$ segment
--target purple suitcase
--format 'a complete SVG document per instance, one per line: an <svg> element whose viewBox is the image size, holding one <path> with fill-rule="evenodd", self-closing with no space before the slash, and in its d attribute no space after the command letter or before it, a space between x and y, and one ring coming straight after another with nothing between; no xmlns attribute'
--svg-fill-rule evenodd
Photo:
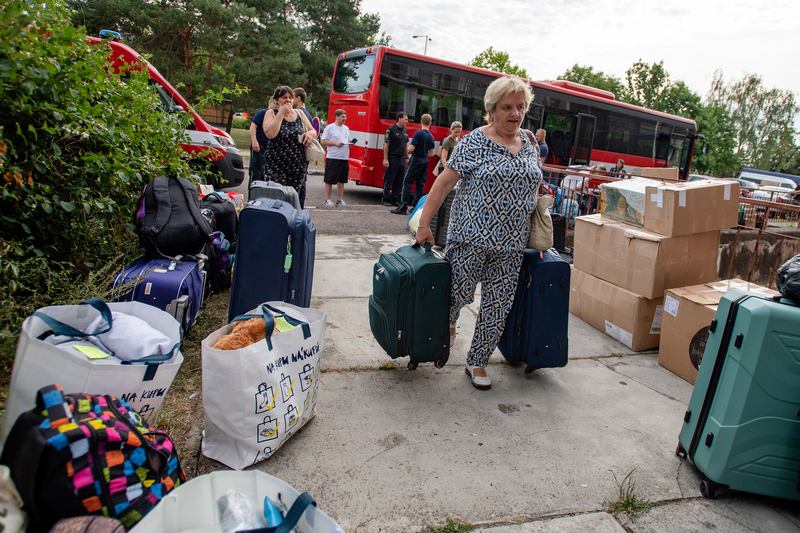
<svg viewBox="0 0 800 533"><path fill-rule="evenodd" d="M143 256L132 263L116 276L112 288L115 301L136 301L155 306L173 315L180 324L183 333L189 330L197 318L203 300L206 277L203 255L193 259L177 257L182 261L173 261L164 258L152 259Z"/></svg>

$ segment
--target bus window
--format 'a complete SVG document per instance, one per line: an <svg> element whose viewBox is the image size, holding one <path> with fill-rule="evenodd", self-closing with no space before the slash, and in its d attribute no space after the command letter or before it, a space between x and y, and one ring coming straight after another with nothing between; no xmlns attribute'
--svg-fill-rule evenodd
<svg viewBox="0 0 800 533"><path fill-rule="evenodd" d="M632 151L634 155L651 158L655 157L656 123L649 121L641 120L639 126L635 144Z"/></svg>
<svg viewBox="0 0 800 533"><path fill-rule="evenodd" d="M364 55L366 56L341 58L337 62L335 77L333 83L333 91L342 94L352 94L363 93L370 89L373 74L375 59L375 55Z"/></svg>
<svg viewBox="0 0 800 533"><path fill-rule="evenodd" d="M573 117L571 116L548 113L545 118L545 124L544 128L547 132L547 143L554 158L561 158L565 165L570 153L571 141L570 143L573 121Z"/></svg>
<svg viewBox="0 0 800 533"><path fill-rule="evenodd" d="M672 140L670 148L670 156L667 165L677 167L682 169L684 161L684 150L686 142L685 136L681 135L672 135Z"/></svg>

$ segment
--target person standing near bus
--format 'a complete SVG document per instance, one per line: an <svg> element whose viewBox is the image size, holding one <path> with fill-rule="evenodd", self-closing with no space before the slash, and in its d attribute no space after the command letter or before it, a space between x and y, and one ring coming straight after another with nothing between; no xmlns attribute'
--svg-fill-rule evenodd
<svg viewBox="0 0 800 533"><path fill-rule="evenodd" d="M538 129L535 134L535 140L539 143L540 155L540 160L543 165L549 153L549 148L545 141L546 137L546 129Z"/></svg>
<svg viewBox="0 0 800 533"><path fill-rule="evenodd" d="M506 319L514 300L523 256L529 234L531 214L536 208L538 190L543 178L536 147L520 129L533 97L528 83L518 78L504 77L496 80L487 87L484 98L487 125L474 130L457 144L444 170L433 184L421 214L416 239L417 244L435 244L430 228L430 221L457 182L460 190L452 203L445 254L452 267L452 287L450 307L450 325L451 347L458 318L463 307L474 301L476 285L481 282L481 300L473 337L467 356L465 371L475 388L488 389L492 384L485 370L505 327Z"/></svg>
<svg viewBox="0 0 800 533"><path fill-rule="evenodd" d="M346 112L342 109L336 109L335 114L335 123L326 126L321 137L321 144L327 148L327 152L325 165L324 182L326 200L324 206L333 208L334 204L331 198L333 184L337 185L337 198L336 207L345 207L346 204L343 199L344 185L348 182L349 168L349 149L351 142L349 128L344 125L346 118Z"/></svg>
<svg viewBox="0 0 800 533"><path fill-rule="evenodd" d="M429 129L432 123L432 116L426 113L422 115L420 122L422 128L415 133L408 148L408 153L412 156L403 184L403 192L400 204L396 209L392 209L391 213L405 215L410 204L412 210L422 196L427 176L428 158L434 155L435 140ZM411 185L415 185L415 191L411 199Z"/></svg>
<svg viewBox="0 0 800 533"><path fill-rule="evenodd" d="M396 114L396 124L388 128L385 134L383 149L384 182L382 204L388 207L395 207L400 205L402 180L405 174L408 137L408 132L405 126L408 121L408 115L402 111Z"/></svg>
<svg viewBox="0 0 800 533"><path fill-rule="evenodd" d="M608 176L614 178L624 178L623 174L628 174L624 169L625 164L624 160L620 158L617 161L615 166L609 171Z"/></svg>
<svg viewBox="0 0 800 533"><path fill-rule="evenodd" d="M452 156L452 152L456 145L459 141L462 130L462 124L458 121L454 121L451 125L450 130L450 134L442 141L440 149L439 173L443 171L447 161Z"/></svg>
<svg viewBox="0 0 800 533"><path fill-rule="evenodd" d="M294 97L293 102L293 107L303 113L307 118L310 125L312 118L310 112L306 109L305 102L307 95L303 88L293 88ZM301 208L304 206L306 195L306 187L308 172L308 167L309 163L307 160L305 173L298 197Z"/></svg>

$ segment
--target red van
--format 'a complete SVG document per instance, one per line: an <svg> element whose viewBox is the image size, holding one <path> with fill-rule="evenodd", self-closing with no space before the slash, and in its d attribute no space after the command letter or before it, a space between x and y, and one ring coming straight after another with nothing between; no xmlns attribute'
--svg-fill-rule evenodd
<svg viewBox="0 0 800 533"><path fill-rule="evenodd" d="M209 124L190 107L188 103L176 89L170 85L157 69L135 51L119 41L120 35L110 30L101 30L100 36L110 38L108 42L112 49L112 66L118 69L126 63L131 64L138 62L147 70L166 112L190 112L193 116L193 120L185 130L190 139L189 144L181 143L181 148L191 156L190 165L197 168L204 168L210 164L215 177L212 183L216 189L238 187L244 180L246 175L242 157L231 136L224 131ZM90 37L90 44L100 44L101 38ZM205 155L200 154L207 151Z"/></svg>

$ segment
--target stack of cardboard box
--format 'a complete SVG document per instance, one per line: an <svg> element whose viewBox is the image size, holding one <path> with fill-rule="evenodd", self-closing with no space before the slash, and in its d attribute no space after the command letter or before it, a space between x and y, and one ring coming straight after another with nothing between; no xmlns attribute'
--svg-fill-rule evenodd
<svg viewBox="0 0 800 533"><path fill-rule="evenodd" d="M574 260L570 296L570 312L635 351L659 347L665 290L713 282L716 278L720 229L736 226L738 213L738 182L701 181L687 182L650 180L641 178L610 183L601 187L601 214L576 218L574 241ZM663 173L665 169L654 169L653 173ZM644 176L650 169L643 169Z"/></svg>

